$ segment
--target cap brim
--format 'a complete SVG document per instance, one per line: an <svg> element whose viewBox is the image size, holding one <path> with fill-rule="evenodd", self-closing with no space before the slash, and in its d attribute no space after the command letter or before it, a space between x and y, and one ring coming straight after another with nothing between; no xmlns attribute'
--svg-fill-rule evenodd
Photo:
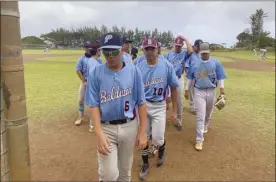
<svg viewBox="0 0 276 182"><path fill-rule="evenodd" d="M179 46L183 47L184 44L174 44L174 46Z"/></svg>
<svg viewBox="0 0 276 182"><path fill-rule="evenodd" d="M156 46L150 45L145 45L147 46L143 46L143 48L149 48L147 47L158 48Z"/></svg>
<svg viewBox="0 0 276 182"><path fill-rule="evenodd" d="M200 51L200 54L206 53L210 53L210 50L202 50L204 51Z"/></svg>
<svg viewBox="0 0 276 182"><path fill-rule="evenodd" d="M103 46L98 49L121 49L122 47L123 46L110 45L106 45L108 46Z"/></svg>

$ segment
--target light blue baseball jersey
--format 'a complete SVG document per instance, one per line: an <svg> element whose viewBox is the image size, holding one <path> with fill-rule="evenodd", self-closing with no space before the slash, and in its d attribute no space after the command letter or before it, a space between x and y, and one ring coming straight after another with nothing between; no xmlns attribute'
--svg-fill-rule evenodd
<svg viewBox="0 0 276 182"><path fill-rule="evenodd" d="M145 97L142 77L140 71L137 67L132 64L128 64L124 63L124 67L120 70L115 72L109 69L106 64L102 64L90 70L87 85L85 99L85 104L91 107L100 107L101 119L103 121L109 121L123 119L130 119L136 116L135 106L145 103Z"/></svg>
<svg viewBox="0 0 276 182"><path fill-rule="evenodd" d="M211 58L207 61L203 61L202 59L198 59L189 67L187 75L187 78L192 80L193 78L195 81L194 87L201 89L212 88L216 88L217 86L218 80L224 79L226 78L226 74L222 65L219 61L214 58Z"/></svg>
<svg viewBox="0 0 276 182"><path fill-rule="evenodd" d="M187 61L188 61L189 66L195 62L195 60L200 59L201 59L200 54L200 53L193 52L191 56L189 57Z"/></svg>
<svg viewBox="0 0 276 182"><path fill-rule="evenodd" d="M145 91L146 100L153 101L164 101L167 95L166 92L167 87L169 86L173 88L179 87L179 82L174 70L173 65L166 60L167 59L158 58L158 63L152 66L148 65L146 61L141 61L141 62L137 64L137 66L141 71L143 79Z"/></svg>
<svg viewBox="0 0 276 182"><path fill-rule="evenodd" d="M130 54L124 52L122 56L122 61L124 61L126 63L132 63L132 58Z"/></svg>
<svg viewBox="0 0 276 182"><path fill-rule="evenodd" d="M143 54L134 60L134 64L136 65L142 61L147 59L146 58L144 54ZM160 55L159 53L158 58L164 59L165 58L161 53Z"/></svg>
<svg viewBox="0 0 276 182"><path fill-rule="evenodd" d="M90 57L82 56L81 56L77 63L76 68L76 70L81 72L84 78L85 79L87 80L88 71L87 66L88 60L89 62Z"/></svg>
<svg viewBox="0 0 276 182"><path fill-rule="evenodd" d="M179 53L175 53L174 51L171 51L165 55L165 57L173 66L175 70L177 76L180 77L182 75L184 71L184 67L189 67L189 62L187 60L189 57L188 51L184 50L183 51Z"/></svg>
<svg viewBox="0 0 276 182"><path fill-rule="evenodd" d="M97 66L101 65L99 62L99 60L97 60L92 57L91 57L89 61L88 59L87 65L88 75L90 73L90 69L92 69L96 67Z"/></svg>

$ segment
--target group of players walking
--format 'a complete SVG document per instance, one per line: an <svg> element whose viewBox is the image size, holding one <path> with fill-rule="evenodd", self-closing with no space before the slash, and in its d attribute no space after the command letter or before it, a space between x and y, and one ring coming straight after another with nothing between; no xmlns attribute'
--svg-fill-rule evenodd
<svg viewBox="0 0 276 182"><path fill-rule="evenodd" d="M171 115L171 119L178 131L183 129L182 121L183 109L183 97L189 101L192 113L197 115L196 128L196 136L195 149L199 151L203 149L204 134L208 133L208 128L213 110L215 99L216 88L219 87L221 95L224 95L224 80L226 77L222 64L217 60L210 56L210 48L208 43L201 40L196 40L193 47L185 37L181 36L176 37L174 41L174 49L165 55L161 54L161 44L154 39L148 38L142 41L142 45L143 55L135 59L137 55L138 51L134 51L136 55L130 55L129 52L131 41L125 38L123 40L117 33L109 33L101 36L100 42L87 42L85 55L80 58L76 67L77 73L81 81L79 92L79 117L74 124L79 125L83 122L84 105L89 106L89 114L91 115L89 131L95 132L97 140L98 159L99 171L98 169L99 181L131 181L131 171L133 160L134 148L135 144L141 151L141 155L143 163L139 173L140 180L145 180L149 171L149 153L157 151L157 168L164 164L166 143L165 136L166 120L166 116L170 103L172 104ZM100 59L101 53L104 55L106 62L104 65ZM188 79L184 87L184 74ZM185 43L188 50L181 50ZM148 144L150 139L152 147Z"/></svg>

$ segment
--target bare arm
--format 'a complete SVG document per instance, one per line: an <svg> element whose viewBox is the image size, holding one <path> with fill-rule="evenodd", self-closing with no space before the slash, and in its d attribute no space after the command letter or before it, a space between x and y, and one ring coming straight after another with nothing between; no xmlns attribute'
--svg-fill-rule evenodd
<svg viewBox="0 0 276 182"><path fill-rule="evenodd" d="M218 84L220 88L220 94L226 95L225 94L224 87L224 79L218 81L219 84Z"/></svg>
<svg viewBox="0 0 276 182"><path fill-rule="evenodd" d="M173 108L173 112L175 112L176 114L177 110L177 88L171 88L171 95Z"/></svg>
<svg viewBox="0 0 276 182"><path fill-rule="evenodd" d="M191 45L187 39L185 39L185 42L187 46L188 53L190 56L193 52L193 49Z"/></svg>
<svg viewBox="0 0 276 182"><path fill-rule="evenodd" d="M103 132L101 126L100 112L99 107L92 107L90 108L92 120L93 121L93 125L95 130L95 134L98 136L102 134L103 134Z"/></svg>
<svg viewBox="0 0 276 182"><path fill-rule="evenodd" d="M81 81L84 82L86 81L83 76L83 74L79 71L77 71L77 74Z"/></svg>
<svg viewBox="0 0 276 182"><path fill-rule="evenodd" d="M143 105L140 105L138 109L139 117L140 126L139 129L139 133L146 133L147 121L147 108L146 104L141 104Z"/></svg>

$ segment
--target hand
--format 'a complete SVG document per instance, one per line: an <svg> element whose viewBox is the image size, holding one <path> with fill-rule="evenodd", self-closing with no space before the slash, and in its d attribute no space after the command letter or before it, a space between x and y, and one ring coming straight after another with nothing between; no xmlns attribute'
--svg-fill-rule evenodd
<svg viewBox="0 0 276 182"><path fill-rule="evenodd" d="M189 90L185 90L185 92L184 96L186 100L188 100L189 94Z"/></svg>
<svg viewBox="0 0 276 182"><path fill-rule="evenodd" d="M219 95L220 98L224 98L225 101L226 99L225 93L220 93L220 97Z"/></svg>
<svg viewBox="0 0 276 182"><path fill-rule="evenodd" d="M136 140L136 147L140 149L140 150L144 149L147 145L148 141L146 132L140 133L142 132L138 132Z"/></svg>
<svg viewBox="0 0 276 182"><path fill-rule="evenodd" d="M176 111L172 111L171 114L171 121L173 122L177 121L177 112Z"/></svg>
<svg viewBox="0 0 276 182"><path fill-rule="evenodd" d="M87 85L87 81L84 81L83 84L84 87L88 86Z"/></svg>
<svg viewBox="0 0 276 182"><path fill-rule="evenodd" d="M98 135L97 138L97 149L99 153L104 155L108 155L108 153L111 153L110 148L109 150L110 143L107 137L102 133L103 134Z"/></svg>

